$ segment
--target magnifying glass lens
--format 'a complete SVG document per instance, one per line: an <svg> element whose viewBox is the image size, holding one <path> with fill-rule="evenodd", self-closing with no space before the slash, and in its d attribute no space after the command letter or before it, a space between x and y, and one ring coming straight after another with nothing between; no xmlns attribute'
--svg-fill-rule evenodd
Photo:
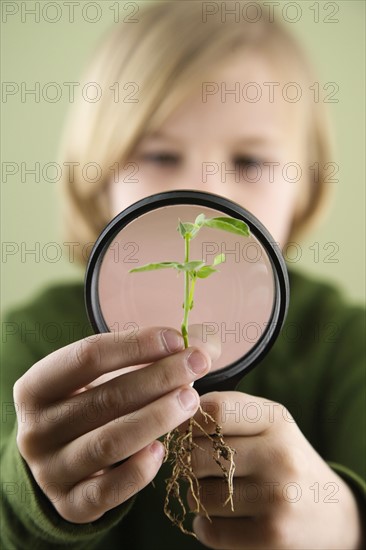
<svg viewBox="0 0 366 550"><path fill-rule="evenodd" d="M215 195L190 191L166 192L140 201L115 218L104 231L96 243L88 264L86 280L86 301L90 319L97 332L112 332L130 331L131 337L143 327L166 326L181 330L184 313L184 303L190 300L188 336L204 343L213 338L220 342L221 354L213 361L210 373L196 383L209 388L242 373L256 364L272 345L282 325L288 306L288 277L283 259L267 231L256 218L236 204ZM206 219L229 217L244 221L250 230L248 235L237 234L215 227L203 226L189 242L189 259L182 232L178 230L179 222L193 224L202 213ZM188 260L198 264L191 264L201 276L189 277L189 286L182 266ZM144 265L171 262L171 267L135 272L131 271ZM211 270L199 272L199 261L202 267L210 266Z"/></svg>

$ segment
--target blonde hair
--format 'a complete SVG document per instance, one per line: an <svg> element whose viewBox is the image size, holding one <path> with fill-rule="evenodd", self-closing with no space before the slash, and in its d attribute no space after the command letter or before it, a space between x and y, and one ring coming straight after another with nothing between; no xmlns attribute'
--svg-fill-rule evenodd
<svg viewBox="0 0 366 550"><path fill-rule="evenodd" d="M102 93L96 102L82 98L73 105L65 128L60 150L60 163L72 168L63 171L61 184L63 208L63 221L67 239L82 245L93 242L111 218L106 189L116 162L122 167L128 160L139 142L146 133L158 128L181 103L203 80L236 52L249 48L257 48L273 58L281 68L285 58L290 72L308 87L314 82L314 74L296 40L275 20L271 21L263 9L260 20L254 23L247 20L222 22L219 17L210 17L205 23L202 17L202 2L173 0L169 2L149 2L141 5L137 16L138 22L120 23L101 40L92 56L91 61L80 82L82 89L94 82ZM331 157L332 148L328 122L323 103L312 101L309 114L309 166L318 163L319 171L316 179L309 175L300 195L293 219L289 239L297 238L322 212L329 191L325 168ZM77 258L85 264L86 258L79 253Z"/></svg>

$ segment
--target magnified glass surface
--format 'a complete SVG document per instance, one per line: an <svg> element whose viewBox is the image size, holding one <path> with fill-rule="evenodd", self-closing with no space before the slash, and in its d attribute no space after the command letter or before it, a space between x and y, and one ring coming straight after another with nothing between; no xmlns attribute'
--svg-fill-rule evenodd
<svg viewBox="0 0 366 550"><path fill-rule="evenodd" d="M208 218L222 217L222 212L197 205L173 205L159 208L143 215L129 223L111 242L104 256L99 275L98 291L102 313L109 330L125 330L149 326L171 326L180 330L183 314L184 288L184 274L171 269L130 273L131 269L147 264L167 261L184 262L184 241L177 230L178 220L192 222L202 213ZM274 304L275 289L272 266L267 253L254 235L246 237L215 229L203 227L190 244L190 260L202 260L211 265L216 255L225 253L225 261L217 266L217 272L204 279L198 279L195 286L194 305L189 315L189 324L202 325L200 336L204 342L214 334L221 339L221 356L211 365L214 371L224 368L248 353L264 333L270 320Z"/></svg>

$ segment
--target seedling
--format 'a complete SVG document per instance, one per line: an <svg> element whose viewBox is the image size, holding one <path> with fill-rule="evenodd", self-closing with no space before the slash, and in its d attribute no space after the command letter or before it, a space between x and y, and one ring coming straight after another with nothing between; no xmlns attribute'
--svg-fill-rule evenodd
<svg viewBox="0 0 366 550"><path fill-rule="evenodd" d="M167 480L167 492L164 507L164 511L171 521L180 528L182 532L189 534L197 538L194 533L184 528L183 523L186 516L186 510L180 494L179 479L188 481L196 506L194 513L198 513L201 507L209 521L211 520L199 497L199 483L191 467L191 454L194 448L201 448L193 440L193 426L197 427L212 443L213 449L213 458L223 472L224 479L228 486L228 496L223 506L230 502L232 511L234 511L233 500L233 478L235 467L233 456L236 451L224 442L222 428L212 417L199 406L199 410L207 424L209 420L216 426L215 431L211 436L193 417L189 420L189 426L185 433L181 433L177 428L165 435L164 444L166 452L164 462L168 461L174 466L171 478ZM185 252L184 262L168 261L152 263L130 270L130 272L140 272L171 268L184 275L184 298L183 307L184 311L181 329L185 348L189 347L188 326L189 313L194 306L194 298L195 286L198 279L205 279L218 271L217 266L225 261L225 253L218 254L210 266L204 260L190 260L190 241L195 238L201 229L205 227L226 231L245 237L250 235L249 228L245 222L231 217L222 217L208 218L202 213L196 217L194 223L179 221L177 230L184 240ZM176 497L182 511L181 516L174 516L169 509L170 496ZM228 468L221 462L222 458L230 463Z"/></svg>

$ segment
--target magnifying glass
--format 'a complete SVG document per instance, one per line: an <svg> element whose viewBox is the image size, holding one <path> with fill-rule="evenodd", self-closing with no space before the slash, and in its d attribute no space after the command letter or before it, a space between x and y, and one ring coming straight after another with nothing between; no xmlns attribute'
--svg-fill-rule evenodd
<svg viewBox="0 0 366 550"><path fill-rule="evenodd" d="M155 194L138 201L117 215L104 229L95 243L88 261L85 280L85 303L91 325L97 333L126 331L133 338L143 326L169 326L180 330L184 313L184 271L171 268L135 272L131 270L154 263L170 262L182 266L185 260L185 242L179 229L179 223L194 223L197 218L208 220L229 217L245 223L250 233L244 236L215 227L203 226L190 242L190 255L191 267L209 266L217 271L204 278L197 277L195 284L194 302L189 314L189 325L199 328L199 338L204 343L211 337L220 338L221 354L212 364L210 373L193 383L199 395L212 391L233 390L242 377L260 362L273 345L284 323L289 303L289 280L285 262L277 244L263 225L249 212L233 201L215 194L190 190L179 190ZM217 257L221 259L219 265L214 264Z"/></svg>

